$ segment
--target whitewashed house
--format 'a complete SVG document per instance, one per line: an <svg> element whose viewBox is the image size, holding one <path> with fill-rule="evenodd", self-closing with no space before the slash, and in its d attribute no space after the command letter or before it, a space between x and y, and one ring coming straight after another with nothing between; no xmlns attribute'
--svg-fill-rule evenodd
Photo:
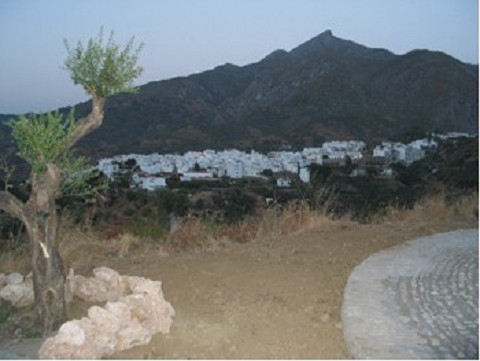
<svg viewBox="0 0 480 361"><path fill-rule="evenodd" d="M181 181L190 181L196 179L204 179L213 178L213 172L185 172L180 178Z"/></svg>
<svg viewBox="0 0 480 361"><path fill-rule="evenodd" d="M226 175L231 178L235 179L239 179L244 177L245 175L245 167L243 162L238 160L235 160L228 162L226 166Z"/></svg>
<svg viewBox="0 0 480 361"><path fill-rule="evenodd" d="M435 148L439 145L438 144L435 140L431 139L423 138L425 139L421 139L413 141L410 143L409 144L410 147L418 149L428 149Z"/></svg>
<svg viewBox="0 0 480 361"><path fill-rule="evenodd" d="M140 188L148 190L153 190L166 187L167 186L166 182L166 178L162 177L145 176L141 176L137 174L134 174L132 178L134 185Z"/></svg>
<svg viewBox="0 0 480 361"><path fill-rule="evenodd" d="M421 159L425 157L425 152L423 149L409 146L406 148L405 161L408 164L410 164Z"/></svg>
<svg viewBox="0 0 480 361"><path fill-rule="evenodd" d="M310 181L310 168L307 166L303 166L299 168L299 177L301 181L305 183L309 183Z"/></svg>
<svg viewBox="0 0 480 361"><path fill-rule="evenodd" d="M142 183L141 188L149 190L153 190L166 187L167 186L166 182L166 178L162 177L144 177L146 178L142 178Z"/></svg>
<svg viewBox="0 0 480 361"><path fill-rule="evenodd" d="M101 159L98 164L97 169L102 172L111 180L113 180L113 175L119 171L119 167L117 164L113 164L111 158L107 158L105 159Z"/></svg>

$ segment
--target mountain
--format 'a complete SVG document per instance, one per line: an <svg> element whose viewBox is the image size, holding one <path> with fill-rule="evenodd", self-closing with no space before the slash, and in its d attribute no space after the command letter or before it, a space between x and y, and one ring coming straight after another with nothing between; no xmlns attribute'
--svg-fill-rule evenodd
<svg viewBox="0 0 480 361"><path fill-rule="evenodd" d="M458 131L474 133L478 132L478 66L463 63L444 53L424 50L415 50L403 55L396 55L385 49L374 49L334 36L331 31L326 31L290 51L276 50L258 62L240 67L229 63L198 74L149 83L140 87L138 94L121 94L113 97L107 102L104 125L77 144L79 148L95 158L122 153L170 152L230 147L263 150L292 146L297 147L318 145L325 140L342 139L361 139L370 142L396 138L411 131ZM89 102L76 105L76 115L81 116L89 111Z"/></svg>

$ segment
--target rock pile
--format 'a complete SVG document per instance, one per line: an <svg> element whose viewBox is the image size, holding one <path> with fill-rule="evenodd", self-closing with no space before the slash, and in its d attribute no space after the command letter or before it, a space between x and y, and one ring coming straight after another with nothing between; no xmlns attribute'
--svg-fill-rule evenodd
<svg viewBox="0 0 480 361"><path fill-rule="evenodd" d="M0 274L0 299L8 301L15 307L19 308L28 306L33 304L34 298L32 275L31 273L24 278L21 274L17 273L12 273L8 274Z"/></svg>
<svg viewBox="0 0 480 361"><path fill-rule="evenodd" d="M169 333L175 312L172 306L164 298L161 282L140 277L128 276L122 276L114 270L104 267L93 269L94 276L89 278L74 274L72 269L67 278L67 299L74 295L90 302L106 302L105 307L93 306L88 310L88 316L78 320L68 321L61 326L56 336L47 339L40 348L39 357L43 359L96 359L111 355L115 352L128 349L135 346L147 344L156 333ZM9 301L17 307L21 307L33 303L33 289L31 276L24 280L22 275L16 273L7 275L0 275L0 297ZM21 297L17 297L20 291L24 292Z"/></svg>

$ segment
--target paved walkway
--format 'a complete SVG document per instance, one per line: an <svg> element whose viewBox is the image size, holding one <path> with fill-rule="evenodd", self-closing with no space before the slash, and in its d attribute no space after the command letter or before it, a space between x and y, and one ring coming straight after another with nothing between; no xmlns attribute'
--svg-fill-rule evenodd
<svg viewBox="0 0 480 361"><path fill-rule="evenodd" d="M365 359L478 359L478 229L456 231L422 238L376 253L355 268L349 278L344 294L344 302L342 308L342 321L347 347L354 358Z"/></svg>
<svg viewBox="0 0 480 361"><path fill-rule="evenodd" d="M38 338L34 339L26 339L19 342L14 341L6 342L0 342L0 360L5 359L38 359L38 350L43 342L45 340Z"/></svg>

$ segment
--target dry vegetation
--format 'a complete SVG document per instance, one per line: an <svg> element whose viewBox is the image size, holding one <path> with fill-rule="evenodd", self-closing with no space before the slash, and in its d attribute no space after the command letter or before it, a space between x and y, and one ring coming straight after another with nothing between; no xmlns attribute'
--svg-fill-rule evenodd
<svg viewBox="0 0 480 361"><path fill-rule="evenodd" d="M313 230L325 232L341 224L347 224L351 227L357 227L361 230L362 226L347 215L339 219L333 219L323 211L311 210L306 202L294 202L283 207L274 205L266 209L261 217L255 220L247 220L230 225L210 223L199 218L189 216L183 217L181 228L170 234L162 241L147 238L142 239L129 233L120 233L107 239L87 226L76 225L66 217L63 219L60 232L60 250L67 265L79 269L87 269L100 262L103 258L116 257L128 259L129 255L152 251L164 254L214 246L224 246L230 243L270 243L283 237L301 234ZM425 224L436 223L455 224L459 222L474 227L478 222L478 193L474 193L447 203L443 194L431 196L418 203L411 209L404 209L396 207L388 207L373 217L369 225L394 225L398 227L404 226L406 231L410 224ZM26 273L29 269L28 250L26 246L16 250L0 254L0 272L10 272L15 271Z"/></svg>

